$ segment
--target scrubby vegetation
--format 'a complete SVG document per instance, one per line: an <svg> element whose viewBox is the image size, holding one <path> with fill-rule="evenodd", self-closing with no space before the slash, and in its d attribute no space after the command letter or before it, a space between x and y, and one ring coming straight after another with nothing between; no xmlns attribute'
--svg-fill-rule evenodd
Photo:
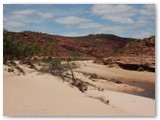
<svg viewBox="0 0 160 120"><path fill-rule="evenodd" d="M66 62L66 60L63 64L60 58L52 58L54 59L50 59L50 61L43 66L42 66L40 71L43 72L52 74L52 75L60 77L64 82L68 82L69 83L73 86L77 87L81 92L85 92L87 90L87 86L86 83L85 83L81 80L76 77L73 71L73 69L77 68L78 66L74 63L69 62L71 61Z"/></svg>
<svg viewBox="0 0 160 120"><path fill-rule="evenodd" d="M72 50L71 55L75 60L80 57L81 57L81 53L77 51L73 51Z"/></svg>
<svg viewBox="0 0 160 120"><path fill-rule="evenodd" d="M13 68L17 69L18 71L24 75L26 75L25 74L24 70L13 60L18 60L20 64L24 64L28 66L28 67L36 70L40 72L50 73L51 74L55 76L61 77L63 81L69 82L72 85L76 87L78 87L81 92L85 92L87 89L87 85L75 76L73 69L77 67L77 65L73 63L71 58L65 59L64 63L62 64L61 58L54 58L49 56L53 53L52 48L53 47L56 45L52 42L48 42L48 43L41 46L36 45L22 40L17 39L10 35L8 31L4 31L3 45L4 49L3 53L4 55L4 60L3 60L8 66L13 67L8 69L8 72L14 72ZM44 64L39 68L41 69L37 69L34 64L34 63L43 63ZM73 58L76 59L80 54L77 52L73 52ZM45 55L42 58L38 59L35 57L32 56L39 55L41 54ZM29 32L27 31L27 33L31 33Z"/></svg>
<svg viewBox="0 0 160 120"><path fill-rule="evenodd" d="M7 31L4 31L3 36L3 61L4 63L9 60L20 59L22 59L33 56L34 55L39 51L38 46L34 45L30 43L23 43L20 41L9 35Z"/></svg>

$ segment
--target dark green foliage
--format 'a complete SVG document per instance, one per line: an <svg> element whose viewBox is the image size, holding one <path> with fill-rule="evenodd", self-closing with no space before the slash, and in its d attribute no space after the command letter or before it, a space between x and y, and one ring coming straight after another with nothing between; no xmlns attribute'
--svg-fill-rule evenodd
<svg viewBox="0 0 160 120"><path fill-rule="evenodd" d="M58 62L56 63L61 62L62 58L58 58L46 57L48 58L44 58L40 60L42 62L47 63Z"/></svg>
<svg viewBox="0 0 160 120"><path fill-rule="evenodd" d="M72 50L71 55L75 60L82 55L81 54L81 53L77 51L73 51Z"/></svg>
<svg viewBox="0 0 160 120"><path fill-rule="evenodd" d="M52 62L51 61L51 59L49 58L45 58L41 59L41 62L48 63Z"/></svg>
<svg viewBox="0 0 160 120"><path fill-rule="evenodd" d="M60 66L61 64L61 59L59 58L54 58L53 60L52 58L51 64L53 64L57 66Z"/></svg>
<svg viewBox="0 0 160 120"><path fill-rule="evenodd" d="M52 53L52 48L53 50L52 46L53 47L51 43L46 44L45 46L41 46L41 53L43 53L45 55L51 55Z"/></svg>
<svg viewBox="0 0 160 120"><path fill-rule="evenodd" d="M12 68L8 68L8 72L14 72L14 69Z"/></svg>
<svg viewBox="0 0 160 120"><path fill-rule="evenodd" d="M33 45L30 43L25 43L21 41L16 39L12 36L6 31L4 31L3 36L3 53L4 57L3 58L5 63L7 60L20 59L24 59L24 58L33 56L34 54L38 52L38 46L34 45Z"/></svg>

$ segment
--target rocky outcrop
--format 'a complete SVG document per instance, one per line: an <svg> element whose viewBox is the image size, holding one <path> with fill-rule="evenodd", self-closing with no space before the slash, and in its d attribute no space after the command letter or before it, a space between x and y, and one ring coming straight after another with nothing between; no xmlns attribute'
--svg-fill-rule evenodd
<svg viewBox="0 0 160 120"><path fill-rule="evenodd" d="M117 65L122 68L124 69L131 70L142 71L147 70L145 71L155 72L155 59L153 57L145 56L141 57L143 56L122 56L118 57L114 57L106 58L100 60L96 60L95 62L106 65Z"/></svg>
<svg viewBox="0 0 160 120"><path fill-rule="evenodd" d="M151 72L155 72L155 38L153 35L152 37L146 38L142 40L136 40L130 41L122 48L122 52L116 56L106 57L102 59L96 60L95 62L106 65L110 65L110 66L114 64L119 66L120 67L124 69L131 70L136 70L141 71L146 70Z"/></svg>
<svg viewBox="0 0 160 120"><path fill-rule="evenodd" d="M122 55L131 56L139 56L143 57L144 56L148 56L153 58L155 55L155 38L153 35L152 37L146 38L142 40L136 40L128 42L123 48L123 50Z"/></svg>

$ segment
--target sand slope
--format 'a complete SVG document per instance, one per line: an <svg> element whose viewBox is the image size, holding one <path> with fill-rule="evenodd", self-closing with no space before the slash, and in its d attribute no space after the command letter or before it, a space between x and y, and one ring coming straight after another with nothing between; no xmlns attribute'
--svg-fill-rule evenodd
<svg viewBox="0 0 160 120"><path fill-rule="evenodd" d="M93 63L94 62L90 60L88 61L78 61L77 64L79 64L81 67L77 69L77 71L86 72L96 73L97 74L103 77L108 79L113 78L117 78L121 80L121 81L128 82L132 81L143 82L154 83L155 81L155 73L151 72L147 72L145 71L141 72L126 70L119 68L112 67L110 68L106 67L106 66Z"/></svg>
<svg viewBox="0 0 160 120"><path fill-rule="evenodd" d="M53 75L39 73L35 71L28 71L27 75L23 75L17 76L16 74L10 73L4 70L4 116L155 116L155 100L147 98L126 94L108 91L103 92L92 90L87 91L85 94L80 92L77 88L73 88L66 83L63 83L61 79L57 77L51 76ZM105 104L95 97L104 97L104 99L108 99L111 103L109 105Z"/></svg>
<svg viewBox="0 0 160 120"><path fill-rule="evenodd" d="M110 115L125 115L125 114L115 109L114 109L95 99L89 98L82 93L76 89L72 88L58 80L58 78L45 74L41 75L37 75L37 73L31 73L27 75L23 76L13 76L9 77L4 73L4 85L4 115L7 116L83 116L94 116L99 115L97 116ZM98 106L101 109L97 109Z"/></svg>

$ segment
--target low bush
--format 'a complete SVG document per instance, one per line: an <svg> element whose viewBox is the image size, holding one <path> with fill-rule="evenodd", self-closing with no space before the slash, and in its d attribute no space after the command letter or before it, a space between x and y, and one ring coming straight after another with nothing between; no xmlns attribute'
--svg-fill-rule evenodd
<svg viewBox="0 0 160 120"><path fill-rule="evenodd" d="M8 68L8 72L14 72L14 69L12 68Z"/></svg>

